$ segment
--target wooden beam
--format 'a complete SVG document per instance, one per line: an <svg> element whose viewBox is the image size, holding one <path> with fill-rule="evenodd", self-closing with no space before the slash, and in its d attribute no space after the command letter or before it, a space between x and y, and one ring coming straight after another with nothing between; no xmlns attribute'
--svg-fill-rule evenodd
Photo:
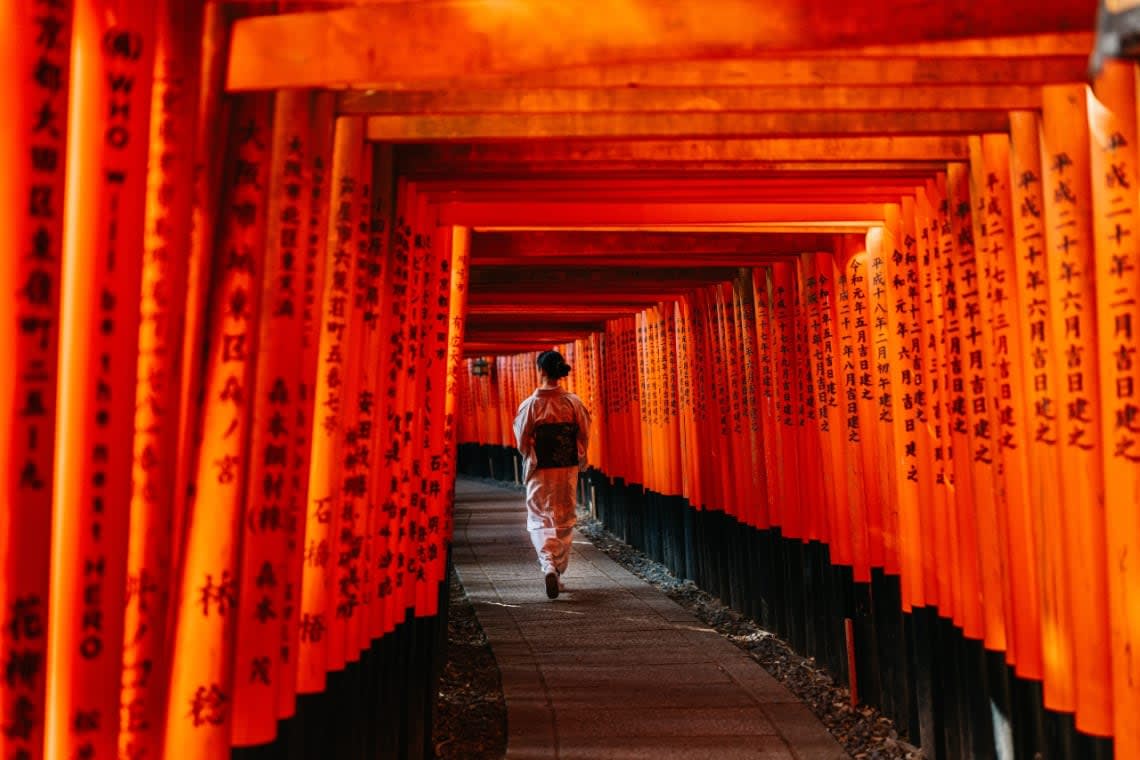
<svg viewBox="0 0 1140 760"><path fill-rule="evenodd" d="M469 304L468 318L478 315L487 317L504 316L516 317L520 315L535 316L543 318L554 315L571 315L575 318L590 317L600 319L611 319L627 315L630 310L621 305L611 306L568 306L564 304L530 304L523 306L517 304L488 301L490 302Z"/></svg>
<svg viewBox="0 0 1140 760"><path fill-rule="evenodd" d="M646 163L660 166L685 164L698 166L743 164L762 165L767 162L790 163L884 161L956 161L968 159L967 139L959 136L898 136L890 137L771 138L695 140L652 140L534 141L521 144L498 143L438 144L407 146L401 151L401 167L413 171L446 169L453 173L476 169L483 164L502 167L513 165L523 170L536 164L552 165L586 163L602 166Z"/></svg>
<svg viewBox="0 0 1140 760"><path fill-rule="evenodd" d="M699 177L758 175L774 176L811 174L822 177L861 176L869 179L877 175L896 177L908 176L921 179L919 186L939 171L945 171L946 158L930 160L856 160L830 159L810 162L759 160L695 160L684 163L646 159L598 160L531 160L507 159L449 166L442 163L433 163L428 145L396 146L400 175L416 181L444 178L453 179L477 179L514 180L536 177L588 178L601 181L634 176L664 181L684 182ZM403 152L408 149L415 151L411 156ZM527 145L518 145L524 153Z"/></svg>
<svg viewBox="0 0 1140 760"><path fill-rule="evenodd" d="M500 203L454 202L440 204L439 223L473 227L500 226L540 228L547 227L564 227L715 224L743 224L759 222L776 222L791 225L814 222L839 222L866 225L882 222L882 204L870 203L829 204L825 203L798 204L794 203L613 203L594 205L583 203Z"/></svg>
<svg viewBox="0 0 1140 760"><path fill-rule="evenodd" d="M556 293L536 293L516 292L512 294L472 292L469 295L469 308L482 308L488 305L519 308L524 307L545 307L569 309L580 309L597 305L606 309L622 309L628 313L642 309L661 301L675 297L675 292L665 292L654 294L602 293L582 293L570 295Z"/></svg>
<svg viewBox="0 0 1140 760"><path fill-rule="evenodd" d="M509 233L483 232L473 234L470 252L470 264L475 267L517 266L522 262L530 262L537 266L578 267L597 267L629 262L662 263L671 261L699 263L705 266L748 266L765 259L814 251L829 251L833 249L834 236L814 233L789 234L731 233L569 232L542 231Z"/></svg>
<svg viewBox="0 0 1140 760"><path fill-rule="evenodd" d="M656 112L620 113L544 113L419 115L385 115L368 117L367 139L388 142L419 142L427 140L477 140L575 138L627 138L784 137L918 135L964 135L1008 131L1008 116L1006 111L911 111L822 111L749 113L733 112L693 112L682 115Z"/></svg>
<svg viewBox="0 0 1140 760"><path fill-rule="evenodd" d="M735 112L912 111L991 110L1034 110L1040 108L1040 87L1005 83L985 85L822 86L817 85L750 87L711 87L619 88L451 89L440 91L346 91L338 96L338 109L341 114L368 115L545 114L605 114L651 112L674 113Z"/></svg>
<svg viewBox="0 0 1140 760"><path fill-rule="evenodd" d="M854 50L845 56L832 50L820 55L738 59L722 57L705 60L654 60L649 62L575 66L551 71L535 71L495 78L471 77L460 81L462 87L486 89L724 87L801 87L949 85L1028 85L1084 81L1087 77L1088 55L1009 57L994 54L960 58L926 58L919 55L854 57ZM361 84L359 89L433 89L421 82L404 88L390 83Z"/></svg>
<svg viewBox="0 0 1140 760"><path fill-rule="evenodd" d="M600 268L537 266L525 264L508 267L485 268L472 266L469 276L469 293L503 292L510 293L522 290L529 293L556 291L574 292L579 291L626 293L659 292L677 287L688 288L698 284L722 282L732 279L738 272L737 268L720 268L697 265L648 267L623 265L619 253L611 266Z"/></svg>
<svg viewBox="0 0 1140 760"><path fill-rule="evenodd" d="M584 64L757 56L764 53L799 51L823 52L845 47L918 43L953 39L1092 30L1095 22L1095 4L1060 0L1009 0L999 3L980 3L975 0L849 2L839 11L832 0L719 0L713 13L705 0L622 0L599 4L596 0L472 0L462 3L397 3L245 19L234 25L228 84L233 90L333 86L362 82L408 83L453 81L466 76L530 72Z"/></svg>

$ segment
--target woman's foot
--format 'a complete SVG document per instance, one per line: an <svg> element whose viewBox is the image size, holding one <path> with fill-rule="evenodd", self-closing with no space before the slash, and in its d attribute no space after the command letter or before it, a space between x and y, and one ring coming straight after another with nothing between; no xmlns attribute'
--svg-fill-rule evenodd
<svg viewBox="0 0 1140 760"><path fill-rule="evenodd" d="M548 572L545 576L545 587L548 598L555 599L558 597L560 589L560 584L558 576L555 572Z"/></svg>

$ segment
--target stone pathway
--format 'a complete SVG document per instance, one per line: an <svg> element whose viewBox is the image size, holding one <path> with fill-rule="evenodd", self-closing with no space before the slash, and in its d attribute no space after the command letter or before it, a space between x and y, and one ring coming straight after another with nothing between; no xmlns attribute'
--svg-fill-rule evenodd
<svg viewBox="0 0 1140 760"><path fill-rule="evenodd" d="M578 535L564 581L567 588L556 601L548 600L525 528L525 512L521 493L462 478L457 485L454 562L500 667L508 714L508 757L512 760L646 760L759 758L813 760L836 760L849 757L808 708L744 653L651 586L625 570Z"/></svg>

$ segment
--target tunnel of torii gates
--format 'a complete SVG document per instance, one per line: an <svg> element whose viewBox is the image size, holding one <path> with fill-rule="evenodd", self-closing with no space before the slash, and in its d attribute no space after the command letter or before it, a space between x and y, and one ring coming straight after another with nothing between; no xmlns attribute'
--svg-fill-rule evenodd
<svg viewBox="0 0 1140 760"><path fill-rule="evenodd" d="M828 0L580 0L206 4L192 0L24 0L2 3L0 173L4 467L0 755L3 759L424 757L442 647L455 473L517 478L510 423L517 404L536 385L535 351L559 346L575 369L568 382L594 413L584 498L611 528L812 654L931 757L1140 757L1140 335L1140 210L1135 62L1128 58L1137 2Z"/></svg>

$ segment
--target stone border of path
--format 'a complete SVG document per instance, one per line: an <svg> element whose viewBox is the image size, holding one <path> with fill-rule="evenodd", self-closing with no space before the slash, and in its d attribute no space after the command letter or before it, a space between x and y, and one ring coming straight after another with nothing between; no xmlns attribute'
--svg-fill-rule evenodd
<svg viewBox="0 0 1140 760"><path fill-rule="evenodd" d="M508 711L508 758L640 758L756 757L831 760L850 757L810 710L744 652L662 593L612 560L590 542L576 537L570 568L565 578L569 591L553 603L546 600L523 524L523 510L515 491L467 479L458 485L454 563L499 663Z"/></svg>

